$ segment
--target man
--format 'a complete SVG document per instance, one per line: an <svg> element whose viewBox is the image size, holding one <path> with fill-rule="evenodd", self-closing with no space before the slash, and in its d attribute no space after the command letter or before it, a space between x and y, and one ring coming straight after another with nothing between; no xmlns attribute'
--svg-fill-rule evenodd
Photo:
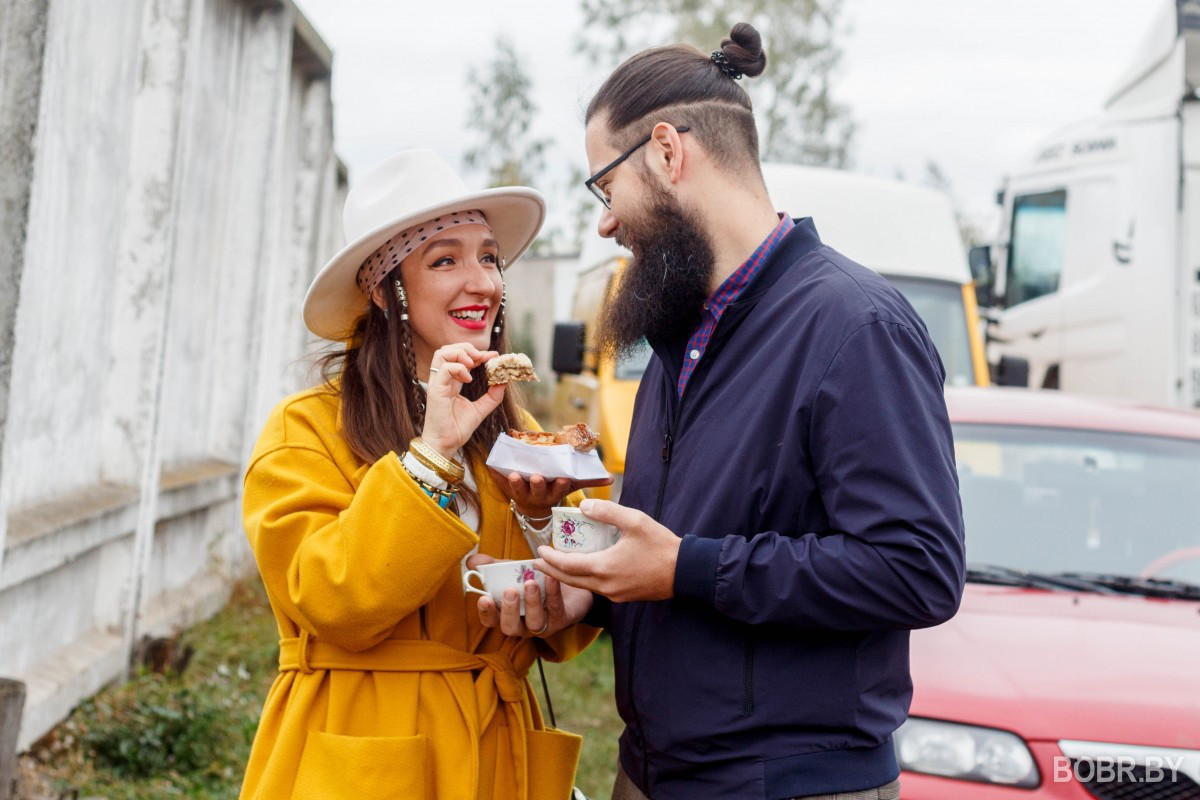
<svg viewBox="0 0 1200 800"><path fill-rule="evenodd" d="M618 708L625 723L615 798L897 798L899 772L890 735L905 719L911 695L908 656L909 630L942 623L956 612L963 587L963 531L950 429L942 394L944 370L919 316L886 280L821 243L813 221L777 214L762 183L751 103L733 75L758 75L766 64L757 31L741 24L713 57L679 46L644 51L615 70L587 109L586 148L593 176L588 182L607 207L598 231L631 249L633 257L602 320L601 338L609 353L632 349L644 335L656 353L642 378L632 424L621 504L585 500L583 512L623 530L617 546L585 556L541 548L549 619L535 602L523 624L512 605L480 607L485 621L517 634L550 633L584 616L613 634Z"/></svg>

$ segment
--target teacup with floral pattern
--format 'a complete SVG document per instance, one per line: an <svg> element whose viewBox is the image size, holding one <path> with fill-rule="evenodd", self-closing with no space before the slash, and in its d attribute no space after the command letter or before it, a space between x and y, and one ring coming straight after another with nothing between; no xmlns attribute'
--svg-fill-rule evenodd
<svg viewBox="0 0 1200 800"><path fill-rule="evenodd" d="M463 584L465 592L491 596L499 607L502 603L505 591L511 587L517 590L520 601L520 614L525 615L525 582L531 580L535 581L543 598L545 597L545 575L534 568L532 559L524 560L504 560L482 565L475 569L466 571L463 575ZM471 577L477 577L483 588L478 588L471 583Z"/></svg>
<svg viewBox="0 0 1200 800"><path fill-rule="evenodd" d="M553 507L552 512L552 543L555 549L566 552L587 553L598 552L612 546L619 538L619 532L616 526L587 517L576 507Z"/></svg>

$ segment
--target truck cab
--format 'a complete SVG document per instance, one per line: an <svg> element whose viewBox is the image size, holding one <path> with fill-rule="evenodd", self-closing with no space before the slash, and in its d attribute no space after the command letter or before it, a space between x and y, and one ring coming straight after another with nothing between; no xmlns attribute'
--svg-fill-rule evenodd
<svg viewBox="0 0 1200 800"><path fill-rule="evenodd" d="M1001 228L991 245L972 252L972 261L989 265L990 276L979 280L989 306L988 350L992 362L1023 361L1029 369L1014 381L998 375L998 382L1189 408L1200 407L1200 104L1193 89L1200 77L1200 4L1190 0L1162 0L1158 16L1098 115L1047 136L1011 171L998 196L1002 205Z"/></svg>

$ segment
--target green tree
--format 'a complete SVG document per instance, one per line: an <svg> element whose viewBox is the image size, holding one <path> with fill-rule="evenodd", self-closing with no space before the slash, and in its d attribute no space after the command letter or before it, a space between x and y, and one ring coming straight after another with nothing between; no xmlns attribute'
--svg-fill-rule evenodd
<svg viewBox="0 0 1200 800"><path fill-rule="evenodd" d="M691 43L706 52L716 49L736 22L749 22L761 32L769 61L764 75L746 82L757 112L762 158L768 160L843 168L848 167L855 126L848 107L836 100L831 89L843 54L836 40L842 32L840 18L844 0L583 0L584 24L579 43L597 65L610 68L642 48L669 41Z"/></svg>
<svg viewBox="0 0 1200 800"><path fill-rule="evenodd" d="M467 128L474 133L475 144L465 153L464 160L468 169L485 171L489 187L512 185L535 185L545 169L545 156L551 140L531 137L531 126L538 110L531 98L532 81L521 63L513 46L507 39L501 37L496 40L494 58L481 67L473 67L468 71L469 82L474 88L468 111Z"/></svg>

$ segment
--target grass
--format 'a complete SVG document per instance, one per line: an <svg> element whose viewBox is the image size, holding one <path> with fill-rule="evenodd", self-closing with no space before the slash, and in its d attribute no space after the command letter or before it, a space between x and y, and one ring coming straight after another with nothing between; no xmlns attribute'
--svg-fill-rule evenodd
<svg viewBox="0 0 1200 800"><path fill-rule="evenodd" d="M33 748L38 778L57 793L78 790L78 796L126 800L184 797L205 800L232 800L236 798L265 695L277 671L277 630L261 584L256 577L236 586L229 603L218 615L186 632L181 640L195 648L195 655L183 675L143 673L127 684L108 688L84 704ZM614 707L611 644L606 635L579 657L565 664L545 664L546 675L559 727L585 737L576 783L591 798L608 797L615 777L617 738L622 728ZM542 698L536 670L529 677Z"/></svg>
<svg viewBox="0 0 1200 800"><path fill-rule="evenodd" d="M617 714L615 705L611 639L605 634L577 658L562 664L545 664L547 682L558 725L563 730L582 735L584 740L580 763L575 784L592 800L610 796L616 774L618 738L624 726ZM535 668L530 677L541 702L545 703Z"/></svg>

